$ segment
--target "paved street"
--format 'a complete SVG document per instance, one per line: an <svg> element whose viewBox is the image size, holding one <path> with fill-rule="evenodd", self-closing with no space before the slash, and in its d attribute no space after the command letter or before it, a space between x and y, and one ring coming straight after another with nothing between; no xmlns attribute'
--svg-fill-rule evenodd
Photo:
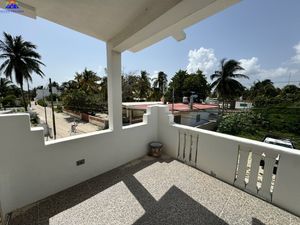
<svg viewBox="0 0 300 225"><path fill-rule="evenodd" d="M65 113L56 113L55 111L56 131L56 137L57 139L70 136L73 135L92 132L100 130L101 128L95 125L88 123L82 121ZM32 111L37 113L40 119L41 123L45 123L46 122L45 117L45 112L44 107L38 106L40 105L35 105L33 101L32 106ZM50 128L53 128L52 115L52 111L50 107L46 107L47 115L47 121ZM75 133L71 133L71 125L76 121L77 125Z"/></svg>

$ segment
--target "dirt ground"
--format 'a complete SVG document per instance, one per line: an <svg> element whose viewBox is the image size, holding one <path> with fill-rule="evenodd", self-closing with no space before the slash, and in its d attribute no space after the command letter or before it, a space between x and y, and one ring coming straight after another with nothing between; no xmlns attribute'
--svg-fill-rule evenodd
<svg viewBox="0 0 300 225"><path fill-rule="evenodd" d="M102 128L92 124L88 123L64 113L56 113L55 111L56 131L56 139L67 137L74 135L76 135L86 133L97 131L102 129ZM33 103L31 108L34 113L35 111L38 115L41 123L46 123L45 115L45 111L44 107L37 105ZM52 115L52 110L50 107L46 107L47 122L50 128L53 128ZM76 122L77 126L76 127L75 132L71 132L71 126Z"/></svg>

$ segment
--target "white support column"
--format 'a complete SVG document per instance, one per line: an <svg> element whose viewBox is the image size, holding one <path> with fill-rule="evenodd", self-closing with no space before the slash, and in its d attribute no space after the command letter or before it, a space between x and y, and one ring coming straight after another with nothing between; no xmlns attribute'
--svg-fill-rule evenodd
<svg viewBox="0 0 300 225"><path fill-rule="evenodd" d="M109 129L111 129L115 132L123 130L122 129L122 97L121 74L121 53L119 52L114 51L110 43L107 43L107 58L108 82L107 86L108 96L108 103Z"/></svg>

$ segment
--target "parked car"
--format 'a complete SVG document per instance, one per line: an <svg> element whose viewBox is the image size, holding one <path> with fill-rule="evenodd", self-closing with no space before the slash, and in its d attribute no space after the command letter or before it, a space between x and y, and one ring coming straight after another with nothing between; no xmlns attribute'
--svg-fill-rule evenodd
<svg viewBox="0 0 300 225"><path fill-rule="evenodd" d="M293 149L295 148L291 140L287 139L280 138L276 136L271 135L267 135L263 140L263 142L267 143L284 147ZM273 171L273 174L275 174L277 173L277 169L279 158L278 156L276 159L276 160ZM260 163L260 167L261 165L264 170L264 160L261 160Z"/></svg>
<svg viewBox="0 0 300 225"><path fill-rule="evenodd" d="M292 142L290 141L292 140L286 139L282 139L276 138L273 136L266 136L263 141L263 142L271 144L278 145L280 146L294 149L295 148Z"/></svg>

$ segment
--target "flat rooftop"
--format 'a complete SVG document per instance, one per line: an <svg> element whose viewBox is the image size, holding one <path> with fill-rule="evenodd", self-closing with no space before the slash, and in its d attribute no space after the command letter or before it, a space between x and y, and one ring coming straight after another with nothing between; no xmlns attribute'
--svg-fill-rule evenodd
<svg viewBox="0 0 300 225"><path fill-rule="evenodd" d="M174 110L177 111L183 112L196 111L211 109L217 109L219 108L218 105L210 104L193 103L193 108L191 109L189 104L179 103L174 103ZM163 103L161 102L126 102L121 104L126 108L140 110L146 110L149 106L156 105L163 105ZM172 111L172 103L169 103L168 106L170 111Z"/></svg>
<svg viewBox="0 0 300 225"><path fill-rule="evenodd" d="M64 224L81 225L102 225L118 224L123 225L136 224L153 224L174 225L178 224L229 225L237 224L266 225L280 224L285 225L293 225L300 224L300 218L293 215L256 197L248 194L232 186L171 158L165 156L159 160L149 157L144 157L134 161L65 190L40 201L13 212L9 225L60 225Z"/></svg>

